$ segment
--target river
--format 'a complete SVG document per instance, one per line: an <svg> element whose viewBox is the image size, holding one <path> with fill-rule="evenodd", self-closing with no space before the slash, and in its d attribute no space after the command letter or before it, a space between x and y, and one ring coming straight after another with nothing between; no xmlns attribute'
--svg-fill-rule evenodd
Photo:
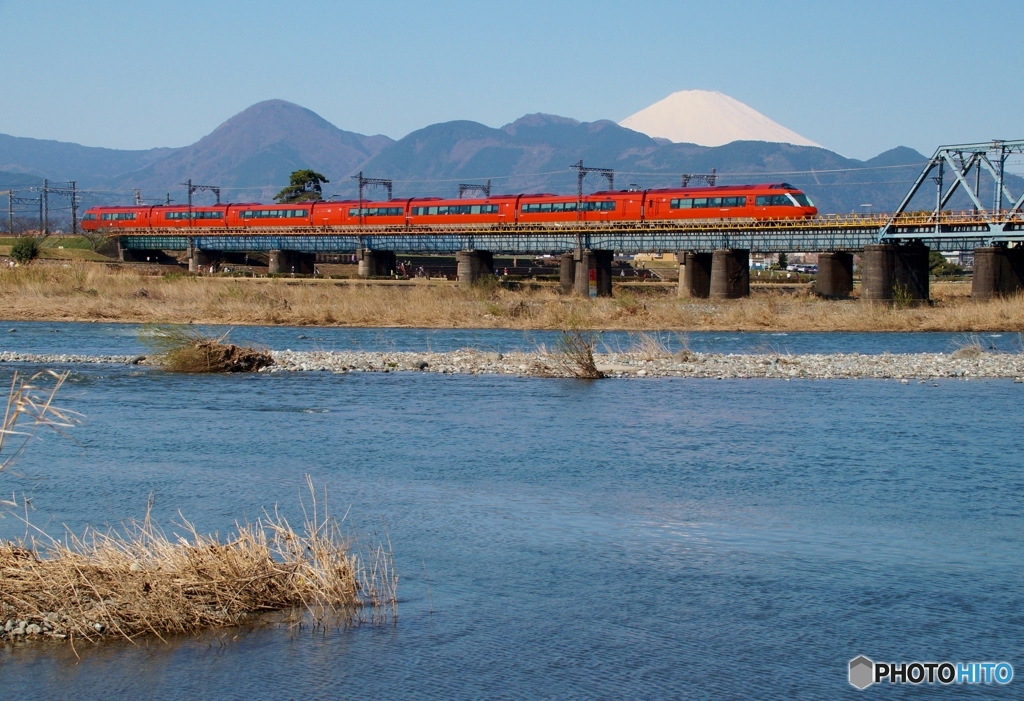
<svg viewBox="0 0 1024 701"><path fill-rule="evenodd" d="M78 646L79 661L67 647L0 648L0 681L21 698L326 698L355 695L379 698L856 698L846 678L848 660L862 654L876 660L1008 660L1018 668L1024 629L1024 479L1019 438L1024 387L1009 380L958 382L707 380L586 381L503 376L289 373L236 376L177 376L138 366L76 366L60 401L85 417L66 437L43 433L11 473L0 475L0 492L30 495L33 522L54 533L141 516L152 493L155 518L172 530L179 511L204 531L221 531L276 504L294 516L307 474L329 492L333 510L366 537L390 536L400 580L397 624L318 633L277 627L180 640ZM275 348L513 349L553 343L554 335L523 332L240 328L231 337ZM886 352L948 351L960 341L957 334L706 334L664 337L665 343L721 352ZM0 349L39 353L144 353L146 329L102 324L7 323L0 327ZM957 687L958 696L1013 695L1011 687ZM981 341L1007 351L1020 341L1016 334L982 335ZM10 515L0 521L0 536L22 535L23 527ZM631 343L629 334L605 334L608 345ZM886 690L896 697L918 695L903 687Z"/></svg>

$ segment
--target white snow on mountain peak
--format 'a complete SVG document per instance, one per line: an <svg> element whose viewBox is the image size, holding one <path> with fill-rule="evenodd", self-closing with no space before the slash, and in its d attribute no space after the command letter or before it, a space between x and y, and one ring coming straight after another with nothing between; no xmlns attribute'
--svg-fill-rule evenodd
<svg viewBox="0 0 1024 701"><path fill-rule="evenodd" d="M739 140L764 141L810 146L820 145L779 124L745 104L717 91L688 90L676 92L623 120L620 125L656 138L664 138L677 143L692 143L705 146L717 146Z"/></svg>

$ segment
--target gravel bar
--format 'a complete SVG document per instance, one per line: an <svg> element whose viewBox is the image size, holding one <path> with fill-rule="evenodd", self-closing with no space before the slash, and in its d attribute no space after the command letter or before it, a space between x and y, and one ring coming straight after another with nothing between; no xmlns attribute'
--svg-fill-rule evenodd
<svg viewBox="0 0 1024 701"><path fill-rule="evenodd" d="M610 377L646 377L820 379L870 378L917 379L946 378L1024 378L1024 355L975 352L864 355L853 353L790 355L768 354L714 354L683 351L674 355L653 358L640 353L594 354L597 368ZM432 372L448 374L495 374L563 377L568 375L558 356L536 352L506 354L465 350L445 353L383 352L318 352L272 351L276 363L261 372L305 371L348 372Z"/></svg>
<svg viewBox="0 0 1024 701"><path fill-rule="evenodd" d="M1024 381L1024 354L965 352L961 350L951 354L933 353L868 355L852 353L790 355L780 354L721 354L684 352L662 357L653 357L640 353L595 354L596 366L608 376L620 378L669 377L699 378L846 379L868 378L905 380L1007 378ZM260 371L265 373L313 371L338 373L355 372L429 372L445 374L496 374L520 376L565 377L570 376L558 355L538 352L515 352L507 354L470 350L442 352L286 351L270 351L276 363ZM148 364L145 356L50 354L34 354L0 351L0 362L21 362L39 364Z"/></svg>

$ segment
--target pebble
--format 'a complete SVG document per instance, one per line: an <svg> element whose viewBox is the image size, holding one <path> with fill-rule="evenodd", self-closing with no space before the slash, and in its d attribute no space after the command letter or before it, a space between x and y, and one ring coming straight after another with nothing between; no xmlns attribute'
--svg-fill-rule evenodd
<svg viewBox="0 0 1024 701"><path fill-rule="evenodd" d="M911 380L955 379L959 380L1005 378L1024 383L1024 354L983 352L971 357L959 357L954 353L879 354L842 353L791 355L767 353L735 354L698 353L688 351L660 357L638 352L595 354L596 367L608 376L627 379L665 377L723 379L751 378L772 379L896 379L906 385ZM455 352L270 351L276 363L259 372L431 372L443 374L531 375L549 377L569 377L558 354L520 351L505 354L463 349ZM52 354L37 354L0 351L0 362L22 362L38 364L123 364L142 363L141 356Z"/></svg>
<svg viewBox="0 0 1024 701"><path fill-rule="evenodd" d="M1024 354L986 353L971 358L954 358L950 353L882 354L809 354L801 355L688 353L653 358L644 353L626 352L594 355L597 367L608 376L629 379L664 377L724 379L749 378L774 379L895 379L906 385L912 380L1001 378L1016 379L1024 377ZM455 352L435 353L340 351L270 351L276 364L261 371L271 373L315 369L333 372L370 372L419 370L447 374L499 374L568 377L558 354L535 352L508 352L498 359L494 353L463 349Z"/></svg>

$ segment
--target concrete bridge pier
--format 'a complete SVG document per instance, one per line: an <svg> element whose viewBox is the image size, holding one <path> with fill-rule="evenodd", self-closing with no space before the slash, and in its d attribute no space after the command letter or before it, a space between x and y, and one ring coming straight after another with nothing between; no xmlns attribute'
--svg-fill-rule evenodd
<svg viewBox="0 0 1024 701"><path fill-rule="evenodd" d="M396 257L394 251L378 250L373 250L362 248L357 251L357 258L358 266L357 273L359 277L367 278L372 277L384 277L392 275L396 268Z"/></svg>
<svg viewBox="0 0 1024 701"><path fill-rule="evenodd" d="M1020 246L1009 248L1001 246L981 247L974 249L974 263L971 296L976 299L989 299L996 296L1002 296L1014 294L1024 288L1024 247Z"/></svg>
<svg viewBox="0 0 1024 701"><path fill-rule="evenodd" d="M211 267L216 264L219 258L219 253L215 251L200 250L194 248L189 259L189 272L209 272Z"/></svg>
<svg viewBox="0 0 1024 701"><path fill-rule="evenodd" d="M590 293L591 278L593 277L596 284L596 293L598 297L612 297L612 264L614 257L614 251L608 250L593 250L587 249L574 257L575 262L574 287L575 293L580 296L589 297Z"/></svg>
<svg viewBox="0 0 1024 701"><path fill-rule="evenodd" d="M745 297L750 295L749 272L749 249L720 249L713 252L710 282L710 298L727 299Z"/></svg>
<svg viewBox="0 0 1024 701"><path fill-rule="evenodd" d="M154 249L129 249L121 247L120 242L118 245L118 259L122 262L160 262L168 257L161 251Z"/></svg>
<svg viewBox="0 0 1024 701"><path fill-rule="evenodd" d="M837 298L848 296L853 289L853 254L846 252L829 252L819 254L818 261L818 271L815 286L816 293L824 297Z"/></svg>
<svg viewBox="0 0 1024 701"><path fill-rule="evenodd" d="M478 250L464 250L456 253L457 269L457 279L460 287L471 287L483 277L489 275L493 275L493 255L490 251Z"/></svg>
<svg viewBox="0 0 1024 701"><path fill-rule="evenodd" d="M287 274L291 273L309 275L313 274L315 270L316 254L287 250L270 250L268 257L268 274Z"/></svg>
<svg viewBox="0 0 1024 701"><path fill-rule="evenodd" d="M574 286L576 262L574 253L569 252L562 254L560 261L560 286L563 293L568 294L572 292Z"/></svg>
<svg viewBox="0 0 1024 701"><path fill-rule="evenodd" d="M678 253L677 257L682 267L680 271L678 293L679 297L696 298L706 298L710 297L712 265L712 254L688 251Z"/></svg>
<svg viewBox="0 0 1024 701"><path fill-rule="evenodd" d="M923 301L929 299L929 248L918 241L906 244L869 244L864 247L861 298L867 301L889 301L902 296L909 301Z"/></svg>

